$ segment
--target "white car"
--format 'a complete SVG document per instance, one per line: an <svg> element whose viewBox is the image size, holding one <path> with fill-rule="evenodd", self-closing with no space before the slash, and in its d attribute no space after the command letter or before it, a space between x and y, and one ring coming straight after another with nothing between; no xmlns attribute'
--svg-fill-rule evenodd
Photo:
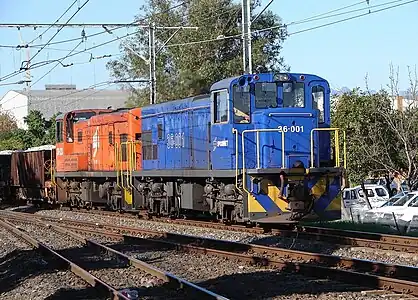
<svg viewBox="0 0 418 300"><path fill-rule="evenodd" d="M403 207L395 212L395 215L396 219L407 223L411 222L414 216L418 216L418 200L414 202L409 204L407 207Z"/></svg>
<svg viewBox="0 0 418 300"><path fill-rule="evenodd" d="M380 218L384 217L385 214L392 214L392 211L396 215L398 211L405 209L409 209L413 205L418 202L418 191L413 191L415 192L410 192L406 195L402 197L390 206L385 206L374 208L370 210L365 212L364 215L363 222L368 223L377 223Z"/></svg>
<svg viewBox="0 0 418 300"><path fill-rule="evenodd" d="M344 189L343 194L344 208L360 209L361 210L369 208L367 204L366 198L360 185L355 187ZM365 189L371 206L373 208L380 207L389 200L389 194L387 190L383 186L377 185L365 185Z"/></svg>

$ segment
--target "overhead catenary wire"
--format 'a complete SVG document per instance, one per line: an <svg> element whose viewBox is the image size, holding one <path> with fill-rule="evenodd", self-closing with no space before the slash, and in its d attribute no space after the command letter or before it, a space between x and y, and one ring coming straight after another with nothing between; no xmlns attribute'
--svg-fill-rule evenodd
<svg viewBox="0 0 418 300"><path fill-rule="evenodd" d="M64 41L55 42L48 42L47 44L37 45L33 45L32 47L36 46L45 47L49 45L53 45L59 43L75 41L81 40L90 37L96 36L101 34L108 33L104 30L101 32L97 33L78 38L69 39ZM134 34L138 33L138 30L133 33L127 34L119 38L114 39L89 48L75 53L70 56L69 57L83 53L87 51L87 50L91 50L108 44L116 41L122 38L125 38ZM154 16L166 13L172 10L187 4L191 0L185 0L176 5L172 6L165 10L152 15ZM22 73L22 69L18 71L15 71L0 78L0 82L8 79ZM129 24L133 24L145 21L153 16L149 16L132 22ZM125 27L123 26L119 26L121 27L111 28L113 30ZM84 2L83 7L85 3ZM166 27L161 27L164 28Z"/></svg>
<svg viewBox="0 0 418 300"><path fill-rule="evenodd" d="M57 31L48 41L45 45L46 46L41 47L30 60L29 63L47 46L48 46L51 41L55 38L64 27L62 25ZM77 10L65 23L66 24L67 24L79 13L90 0L86 0ZM77 2L78 0L74 1Z"/></svg>
<svg viewBox="0 0 418 300"><path fill-rule="evenodd" d="M42 76L34 82L31 86L32 87L41 80L49 74L57 67L61 64L63 63L61 62L70 56L83 42L84 41L80 41L66 56L62 58L57 60L59 62L54 66Z"/></svg>
<svg viewBox="0 0 418 300"><path fill-rule="evenodd" d="M54 25L58 23L67 12L80 0L75 0L64 12L57 20L46 29L39 35L26 44L26 45L30 45L31 44L38 39L48 32Z"/></svg>
<svg viewBox="0 0 418 300"><path fill-rule="evenodd" d="M418 1L418 0L412 0L394 5L365 13L339 20L320 25L305 29L289 33L288 32L288 36L294 35L314 30L325 27L334 25L340 23L355 19L387 10L396 8L405 5L413 3ZM394 2L399 2L397 1L391 1Z"/></svg>
<svg viewBox="0 0 418 300"><path fill-rule="evenodd" d="M327 26L331 26L331 25L347 21L353 19L387 10L412 3L417 2L418 0L411 0L406 2L400 3L374 11L370 11L366 13L339 20L332 22L309 28L302 30L290 33L287 35L293 35L308 31ZM205 40L203 41L196 41L187 43L177 44L171 44L166 46L173 46L188 45L208 42L226 39L238 37L242 35L232 35L234 36L229 36ZM287 25L279 25L275 26L258 30L253 31L252 33L257 33L262 32L269 31L283 27ZM92 48L96 48L103 45L114 41L119 39L113 39L115 40L108 41L99 45L97 45L91 48L85 50L91 50ZM399 1L391 1L384 4L388 5L390 3L400 2ZM81 51L79 52L71 54L74 55L85 51ZM53 98L47 99L48 100L55 99ZM125 36L121 38L128 37Z"/></svg>
<svg viewBox="0 0 418 300"><path fill-rule="evenodd" d="M385 6L392 4L402 2L406 0L395 0L391 1L361 8L355 9L349 11L326 15L324 16L320 16L308 18L307 19L289 23L288 26L293 25L297 25L309 22L312 22L326 19L348 14L361 11L368 10L370 14L371 13L371 9L374 8Z"/></svg>
<svg viewBox="0 0 418 300"><path fill-rule="evenodd" d="M50 38L46 44L45 44L31 57L27 63L27 64L29 67L31 63L34 58L41 53L44 48L49 45L49 44L59 33L64 27L60 27L54 35ZM0 78L0 81L3 81L8 79L14 76L22 73L24 71L21 69L13 72ZM86 0L82 5L78 7L77 11L68 19L66 23L70 22L79 12L90 0Z"/></svg>
<svg viewBox="0 0 418 300"><path fill-rule="evenodd" d="M394 5L365 13L346 18L312 27L297 31L286 34L289 36L294 35L313 30L321 28L344 22L354 19L373 14L387 10L396 8L405 5L413 3L418 1L418 0L412 0L405 2ZM170 44L166 45L166 47L172 47L192 45L200 44L219 41L230 39L241 38L242 33L234 35L228 36L220 36L209 39L182 43ZM254 30L251 32L252 34L265 32L283 28L284 29L291 25L292 23L287 24L283 24L257 30ZM386 2L385 4L388 5L391 3L395 3L404 0L397 0L395 1ZM349 11L345 14L350 13Z"/></svg>

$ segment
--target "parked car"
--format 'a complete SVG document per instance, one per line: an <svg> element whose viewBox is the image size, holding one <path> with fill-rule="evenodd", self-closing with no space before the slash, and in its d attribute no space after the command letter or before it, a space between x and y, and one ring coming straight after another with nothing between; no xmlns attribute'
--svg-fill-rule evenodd
<svg viewBox="0 0 418 300"><path fill-rule="evenodd" d="M344 189L343 193L343 197L344 207L347 208L354 208L366 206L366 202L364 198L360 197L359 192L360 188L356 187L354 188L348 188Z"/></svg>
<svg viewBox="0 0 418 300"><path fill-rule="evenodd" d="M366 198L360 185L355 187L344 189L343 194L343 200L345 208L362 209L368 209ZM379 185L369 184L364 186L371 206L375 208L379 207L385 204L389 199L389 192L383 187Z"/></svg>
<svg viewBox="0 0 418 300"><path fill-rule="evenodd" d="M393 196L386 202L382 205L379 207L391 206L398 200L402 197L408 194L408 192L404 191L401 192Z"/></svg>
<svg viewBox="0 0 418 300"><path fill-rule="evenodd" d="M380 185L374 184L366 184L364 185L367 196L368 199L372 208L380 207L382 205L388 200L389 200L389 194L388 190L384 187ZM356 186L359 190L359 196L364 199L366 199L366 198L361 187L362 186Z"/></svg>
<svg viewBox="0 0 418 300"><path fill-rule="evenodd" d="M379 219L383 217L386 214L392 214L392 212L396 214L397 213L405 208L408 208L413 205L417 202L418 204L418 191L413 191L415 192L410 192L400 198L391 205L389 206L384 206L372 209L364 213L363 222L368 223L378 223Z"/></svg>

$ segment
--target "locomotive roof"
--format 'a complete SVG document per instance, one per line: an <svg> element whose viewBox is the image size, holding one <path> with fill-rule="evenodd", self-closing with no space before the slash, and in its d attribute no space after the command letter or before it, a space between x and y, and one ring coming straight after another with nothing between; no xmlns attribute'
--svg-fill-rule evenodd
<svg viewBox="0 0 418 300"><path fill-rule="evenodd" d="M214 83L211 87L210 90L212 91L224 89L229 89L232 82L235 80L239 79L239 78L244 75L239 75L241 76L230 77L219 81ZM304 75L309 81L314 80L326 80L316 75L310 74L294 73L286 72L283 74L289 74L290 76L299 77L300 75ZM267 77L274 76L274 72L270 72L268 73L259 73L260 78L265 76ZM257 75L255 74L247 74L250 75Z"/></svg>

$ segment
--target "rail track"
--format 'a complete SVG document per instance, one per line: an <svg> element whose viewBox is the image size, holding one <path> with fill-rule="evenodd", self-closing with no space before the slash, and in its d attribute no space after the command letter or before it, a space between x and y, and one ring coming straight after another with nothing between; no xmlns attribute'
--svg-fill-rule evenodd
<svg viewBox="0 0 418 300"><path fill-rule="evenodd" d="M56 225L47 226L34 218L28 218L3 216L4 221L0 221L0 225L36 248L50 260L58 261L59 265L67 268L97 290L98 294L105 297L99 299L136 299L127 295L136 291L127 285L132 283L133 287L145 285L160 288L151 296L167 297L171 299L197 298L210 299L228 299L176 276L158 269L151 265L122 253L103 244L83 237L78 234ZM45 228L48 232L45 236Z"/></svg>
<svg viewBox="0 0 418 300"><path fill-rule="evenodd" d="M279 248L233 242L147 230L136 228L71 220L18 213L9 213L1 212L0 216L5 216L10 219L19 220L31 218L46 221L51 224L55 224L77 233L95 238L106 237L123 243L140 245L151 244L187 252L194 252L207 254L235 260L248 264L271 268L282 271L297 273L306 276L315 276L321 278L332 278L346 283L364 286L364 285L379 289L388 290L413 296L418 296L418 268L335 256L316 253L312 253Z"/></svg>
<svg viewBox="0 0 418 300"><path fill-rule="evenodd" d="M344 230L310 226L295 226L294 229L278 229L267 226L263 227L247 227L240 225L227 225L220 223L190 220L163 218L151 218L149 221L156 222L198 227L203 228L223 230L248 233L253 234L269 234L282 237L306 239L313 241L324 242L336 244L370 248L384 250L388 250L412 253L418 253L418 238L401 236L388 234L381 234L365 232ZM122 214L103 210L90 210L80 209L79 212L114 217L123 215L123 217L135 219L139 218L147 218L144 214L137 215L129 213Z"/></svg>

